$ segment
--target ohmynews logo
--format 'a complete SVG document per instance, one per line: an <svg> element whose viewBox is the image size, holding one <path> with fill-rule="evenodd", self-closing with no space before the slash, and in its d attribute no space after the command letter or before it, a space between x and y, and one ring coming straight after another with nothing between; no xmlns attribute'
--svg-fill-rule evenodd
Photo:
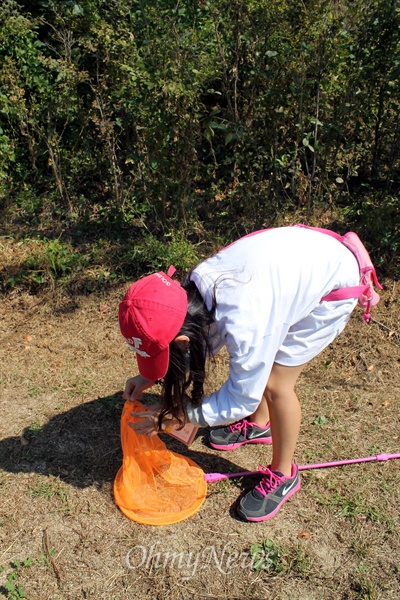
<svg viewBox="0 0 400 600"><path fill-rule="evenodd" d="M180 571L183 580L187 580L195 576L197 571L209 568L215 568L221 573L225 575L232 573L233 570L238 568L245 569L254 569L254 558L246 551L241 551L230 548L228 543L222 548L218 549L214 546L208 546L197 552L185 551L178 552L170 551L165 551L155 543L149 548L139 545L132 548L128 551L125 559L125 563L128 569L135 570L143 567L150 571L162 568L170 567Z"/></svg>

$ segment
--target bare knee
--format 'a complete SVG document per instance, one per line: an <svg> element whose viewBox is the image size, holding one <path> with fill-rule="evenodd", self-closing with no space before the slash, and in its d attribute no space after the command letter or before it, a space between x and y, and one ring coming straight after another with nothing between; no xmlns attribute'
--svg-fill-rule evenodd
<svg viewBox="0 0 400 600"><path fill-rule="evenodd" d="M268 404L275 401L281 396L283 391L281 386L274 385L273 381L269 381L264 391L264 396L266 399Z"/></svg>
<svg viewBox="0 0 400 600"><path fill-rule="evenodd" d="M293 386L287 385L273 385L272 383L267 385L264 392L264 396L269 406L274 403L281 401L292 399L293 397L297 397Z"/></svg>
<svg viewBox="0 0 400 600"><path fill-rule="evenodd" d="M295 393L295 385L304 365L293 367L287 367L274 363L265 389L263 394L269 404L277 401L283 397L292 397Z"/></svg>

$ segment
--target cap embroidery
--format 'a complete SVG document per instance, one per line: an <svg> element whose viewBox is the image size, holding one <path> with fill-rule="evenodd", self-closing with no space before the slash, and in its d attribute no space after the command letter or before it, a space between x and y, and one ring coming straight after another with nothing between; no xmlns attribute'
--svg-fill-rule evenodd
<svg viewBox="0 0 400 600"><path fill-rule="evenodd" d="M142 344L142 340L139 338L131 337L133 338L127 338L126 340L131 350L135 351L136 353L145 358L150 358L150 356L146 351L138 349Z"/></svg>
<svg viewBox="0 0 400 600"><path fill-rule="evenodd" d="M162 273L155 273L155 276L159 278L167 287L171 286L171 283L164 277Z"/></svg>

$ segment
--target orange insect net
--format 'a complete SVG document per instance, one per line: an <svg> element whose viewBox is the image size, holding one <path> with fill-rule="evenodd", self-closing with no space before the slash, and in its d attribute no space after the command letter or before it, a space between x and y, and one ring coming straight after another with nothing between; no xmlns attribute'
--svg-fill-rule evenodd
<svg viewBox="0 0 400 600"><path fill-rule="evenodd" d="M207 488L202 469L190 459L169 450L158 436L148 437L137 433L127 423L137 421L129 413L144 411L143 405L138 402L126 401L121 418L121 439L123 454L123 463L116 476L114 484L114 496L116 504L127 517L142 524L155 525L167 525L178 522L193 515L204 502Z"/></svg>

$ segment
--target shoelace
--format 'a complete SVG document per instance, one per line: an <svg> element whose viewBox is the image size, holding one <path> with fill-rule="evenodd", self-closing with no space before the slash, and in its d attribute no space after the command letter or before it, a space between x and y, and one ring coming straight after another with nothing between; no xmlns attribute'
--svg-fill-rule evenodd
<svg viewBox="0 0 400 600"><path fill-rule="evenodd" d="M239 432L243 429L243 434L246 439L247 425L248 427L249 423L246 419L242 419L242 420L236 423L229 426L232 433L236 431L240 431Z"/></svg>
<svg viewBox="0 0 400 600"><path fill-rule="evenodd" d="M254 488L258 491L265 497L274 490L281 484L284 479L278 475L272 472L269 467L260 466L258 469L260 472L264 474L259 484Z"/></svg>

